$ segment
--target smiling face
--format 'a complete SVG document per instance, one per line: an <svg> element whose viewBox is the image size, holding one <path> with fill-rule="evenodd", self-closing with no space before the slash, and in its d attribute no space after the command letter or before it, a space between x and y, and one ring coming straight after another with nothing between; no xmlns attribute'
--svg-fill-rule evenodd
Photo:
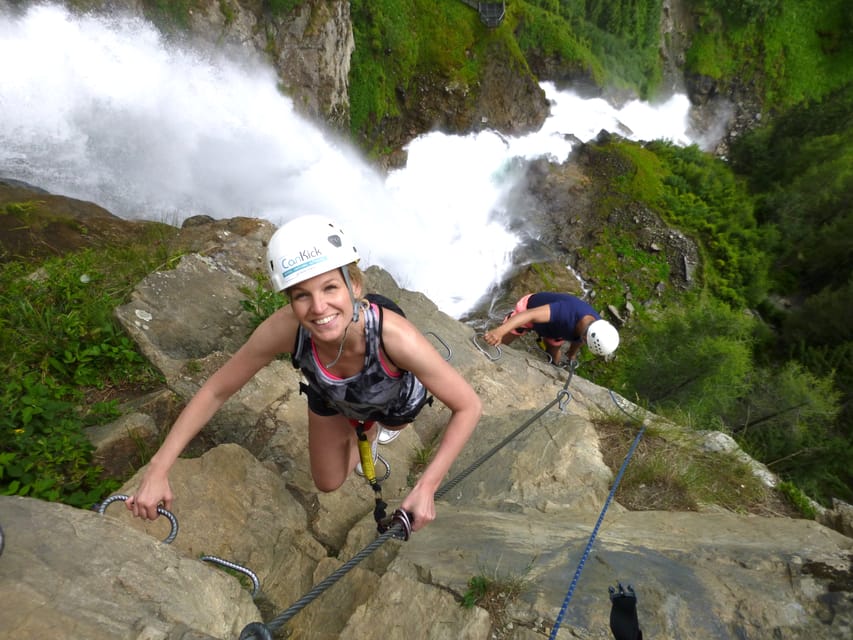
<svg viewBox="0 0 853 640"><path fill-rule="evenodd" d="M346 328L353 319L353 307L349 292L340 270L336 269L308 279L293 286L288 290L291 300L291 306L299 322L311 333L314 340L322 342L341 342ZM361 297L361 286L359 282L353 282L353 292L356 298Z"/></svg>

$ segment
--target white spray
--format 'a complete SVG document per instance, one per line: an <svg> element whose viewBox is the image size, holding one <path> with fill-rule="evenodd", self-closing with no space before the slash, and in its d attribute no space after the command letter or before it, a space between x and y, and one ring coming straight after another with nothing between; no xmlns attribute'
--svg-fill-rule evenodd
<svg viewBox="0 0 853 640"><path fill-rule="evenodd" d="M430 133L409 144L407 166L386 176L379 175L344 141L334 139L295 114L291 101L278 92L274 71L258 61L240 60L167 44L149 23L134 17L78 17L57 6L39 4L18 17L0 16L0 176L22 180L55 193L92 201L123 217L154 219L176 224L192 215L264 217L277 224L304 213L322 213L338 220L356 241L366 264L381 264L405 287L423 292L444 311L457 317L465 313L508 269L518 238L502 226L506 196L517 180L506 168L513 159L546 156L563 162L571 150L566 133L587 141L604 128L637 139L669 138L680 144L689 143L686 97L678 96L658 107L635 101L618 111L602 100L584 100L544 84L553 113L539 132L522 138L506 138L488 131L461 137Z"/></svg>

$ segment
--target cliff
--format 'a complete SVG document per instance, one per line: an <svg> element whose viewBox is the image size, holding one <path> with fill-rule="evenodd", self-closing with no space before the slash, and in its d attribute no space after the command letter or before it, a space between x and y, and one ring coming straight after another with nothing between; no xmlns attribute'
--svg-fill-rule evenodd
<svg viewBox="0 0 853 640"><path fill-rule="evenodd" d="M643 636L650 638L842 638L853 631L853 540L815 522L774 515L770 507L747 512L707 504L693 511L631 510L608 498L620 460L607 465L615 444L627 446L645 424L646 438L683 440L688 434L576 374L567 384L567 372L545 364L531 352L507 348L498 360L490 360L473 345L471 328L443 314L420 293L400 289L383 270L368 269L368 288L394 298L422 331L439 336L452 352L451 361L482 397L486 414L449 476L468 475L437 503L438 520L405 542L387 541L286 625L292 638L361 638L377 633L392 638L544 638L551 632L571 583L576 588L556 637L608 638L609 587L619 582L635 586ZM371 490L355 475L338 491L324 495L313 489L308 468L305 399L298 394L298 374L287 361L274 361L226 404L191 448L198 456L180 460L171 475L179 532L171 546L160 542L170 530L165 518L149 524L131 519L121 504L109 507L104 515L20 497L0 497L0 523L5 533L5 549L0 557L0 625L11 637L98 638L235 638L248 621L269 620L375 539ZM119 466L133 446L155 447L168 425L161 408L175 398L184 402L249 333L249 317L239 304L261 263L271 228L267 222L246 219L188 226L202 250L185 255L174 270L153 273L137 286L130 302L115 311L125 328L165 377L169 389L127 405L125 417L92 433L103 459ZM393 469L382 490L392 510L404 496L419 454L427 450L446 422L447 410L438 402L381 452ZM258 576L261 591L253 598L235 579L198 557L208 553L252 569ZM478 575L503 586L507 592L467 609L459 604ZM526 422L527 426L469 474L470 467ZM696 443L723 465L726 455L709 451L718 437L707 436ZM138 474L121 491L133 491Z"/></svg>

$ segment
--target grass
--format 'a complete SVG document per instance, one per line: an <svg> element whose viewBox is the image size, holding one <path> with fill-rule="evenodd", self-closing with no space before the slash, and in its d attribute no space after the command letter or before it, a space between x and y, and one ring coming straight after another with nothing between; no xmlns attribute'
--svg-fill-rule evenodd
<svg viewBox="0 0 853 640"><path fill-rule="evenodd" d="M411 453L409 461L409 472L407 478L407 482L408 486L412 487L416 484L417 479L429 464L438 448L440 441L440 434L435 434L423 447L414 447Z"/></svg>
<svg viewBox="0 0 853 640"><path fill-rule="evenodd" d="M621 505L631 510L704 511L715 507L734 512L798 517L801 512L793 509L781 493L765 486L746 463L732 454L704 451L699 447L695 437L687 432L659 425L649 425L638 445L627 467L615 497ZM605 463L616 473L621 466L639 428L636 422L625 421L621 416L600 415L593 418Z"/></svg>
<svg viewBox="0 0 853 640"><path fill-rule="evenodd" d="M153 224L149 231L119 246L100 246L38 261L6 262L0 266L0 371L3 375L0 400L0 494L19 495L61 502L87 508L117 487L115 479L103 477L101 468L92 463L93 447L85 435L85 427L115 419L119 415L118 400L161 385L162 379L118 324L113 314L115 308L128 300L134 284L151 272L175 265L180 254L168 248L163 228ZM23 208L35 227L39 225L34 208Z"/></svg>
<svg viewBox="0 0 853 640"><path fill-rule="evenodd" d="M491 618L492 626L490 637L494 640L499 640L512 637L511 617L508 610L512 603L518 599L521 595L530 589L532 581L529 577L529 573L534 561L532 560L521 573L501 572L497 566L493 570L481 569L481 573L470 578L467 584L467 589L461 597L460 605L465 608L470 608L478 606L486 610Z"/></svg>

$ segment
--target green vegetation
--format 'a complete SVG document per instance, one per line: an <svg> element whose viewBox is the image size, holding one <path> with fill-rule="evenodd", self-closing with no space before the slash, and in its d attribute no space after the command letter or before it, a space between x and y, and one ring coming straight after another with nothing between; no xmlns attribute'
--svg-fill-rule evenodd
<svg viewBox="0 0 853 640"><path fill-rule="evenodd" d="M596 277L596 289L609 303L624 304L627 288L634 300L658 299L658 308L638 310L615 361L605 366L584 355L585 365L598 381L642 398L655 411L700 429L717 428L732 434L746 451L823 503L831 497L853 498L853 364L853 330L849 321L853 307L850 248L853 223L848 194L853 193L853 85L848 85L818 100L804 103L736 142L729 164L696 150L659 142L642 145L614 141L586 149L592 168L608 185L598 203L602 220L640 203L692 237L699 244L701 264L696 273L697 293L688 297L669 291L656 298L648 291L655 278L664 280L665 265L637 243L629 224L605 225L595 245L580 252Z"/></svg>
<svg viewBox="0 0 853 640"><path fill-rule="evenodd" d="M242 308L250 314L250 324L252 331L274 312L289 302L286 293L272 291L269 286L269 279L265 274L257 273L255 277L255 285L254 289L244 288L239 290L248 297L241 301Z"/></svg>
<svg viewBox="0 0 853 640"><path fill-rule="evenodd" d="M520 0L508 3L506 19L498 29L485 29L475 11L460 2L435 2L428 0L352 0L351 9L356 47L351 60L350 81L351 131L372 153L383 152L378 139L387 119L400 117L422 87L458 85L472 97L485 63L490 57L505 56L501 64L527 74L530 66L539 65L560 69L562 75L589 79L602 86L609 85L635 89L641 96L652 96L660 82L661 72L658 50L658 29L661 0L631 0L619 2L590 1Z"/></svg>
<svg viewBox="0 0 853 640"><path fill-rule="evenodd" d="M574 72L586 77L603 86L607 81L607 74L601 63L595 56L589 47L589 43L572 29L567 21L559 12L535 6L535 4L543 5L548 3L520 3L511 13L517 21L517 26L514 31L519 46L528 60L547 60L557 62L568 72Z"/></svg>
<svg viewBox="0 0 853 640"><path fill-rule="evenodd" d="M189 26L189 19L190 13L193 8L198 8L199 4L196 0L143 0L143 7L146 14L152 21L164 27L171 27L176 26L182 29L187 29Z"/></svg>
<svg viewBox="0 0 853 640"><path fill-rule="evenodd" d="M774 497L746 463L731 454L703 451L694 438L687 437L682 430L650 425L639 443L625 472L616 494L619 503L633 510L694 511L709 505L716 505L736 512L767 513L774 511ZM636 436L638 425L619 416L600 416L594 420L600 435L605 462L615 471L619 468Z"/></svg>
<svg viewBox="0 0 853 640"><path fill-rule="evenodd" d="M849 81L853 60L853 13L847 0L751 0L745 3L734 0L691 0L698 22L687 57L687 70L717 79L725 86L735 84L751 87L769 110L780 111L808 100L821 98Z"/></svg>
<svg viewBox="0 0 853 640"><path fill-rule="evenodd" d="M776 119L772 126L753 132L732 148L732 166L747 178L756 202L756 215L763 225L774 228L772 290L791 299L790 308L767 301L760 309L776 329L763 340L758 356L772 368L791 362L791 373L783 379L788 386L792 377L806 385L831 378L835 384L815 387L815 396L806 404L819 413L803 418L803 429L787 430L786 446L779 447L778 436L763 434L758 442L754 431L749 442L779 470L815 496L825 500L830 494L848 500L853 496L853 327L849 321L853 311L853 279L851 275L851 235L853 231L853 211L849 205L853 186L853 82L819 100L804 103ZM802 402L797 394L788 397L778 408L794 407ZM818 399L837 403L841 412L817 404ZM788 412L800 416L804 408L790 408Z"/></svg>
<svg viewBox="0 0 853 640"><path fill-rule="evenodd" d="M783 481L779 483L778 489L795 509L806 518L811 519L815 519L816 515L816 510L806 494L794 484L790 482Z"/></svg>
<svg viewBox="0 0 853 640"><path fill-rule="evenodd" d="M713 424L749 390L747 381L753 369L752 346L753 320L744 313L730 310L724 303L709 298L680 305L670 305L663 314L640 315L632 333L643 338L627 340L620 347L620 365L612 378L613 387L622 392L629 391L649 402L654 411L669 415L677 414L681 410L689 413L690 423L705 428Z"/></svg>
<svg viewBox="0 0 853 640"><path fill-rule="evenodd" d="M419 86L436 82L469 85L477 79L485 52L491 39L503 37L504 29L489 33L479 22L475 12L460 2L434 2L427 0L352 0L351 11L356 47L351 60L350 82L351 130L363 139L372 141L374 132L381 127L384 119L399 116L409 94L416 100Z"/></svg>
<svg viewBox="0 0 853 640"><path fill-rule="evenodd" d="M468 582L466 591L461 598L460 605L465 608L471 608L477 606L485 609L489 614L492 624L493 637L504 637L511 621L508 609L513 602L526 591L530 589L532 583L529 576L533 561L520 573L500 572L497 567L492 571L483 570L481 574L471 577Z"/></svg>
<svg viewBox="0 0 853 640"><path fill-rule="evenodd" d="M93 448L82 431L86 426L103 423L117 416L117 396L155 386L160 379L112 317L114 308L125 302L133 284L156 268L163 268L172 262L163 249L152 252L149 245L158 246L153 236L134 248L93 249L43 261L35 272L24 262L11 262L0 265L0 367L4 382L0 392L0 493L55 500L87 508L117 487L116 481L102 478L101 469L92 463Z"/></svg>
<svg viewBox="0 0 853 640"><path fill-rule="evenodd" d="M648 97L654 94L661 80L659 49L660 0L624 0L615 2L602 0L528 0L518 3L518 27L515 31L521 48L529 59L552 60L568 71L585 71L587 76L601 86L632 87L642 96Z"/></svg>
<svg viewBox="0 0 853 640"><path fill-rule="evenodd" d="M629 211L638 201L659 215L664 221L682 230L699 242L703 259L698 276L713 296L736 306L756 304L767 295L769 259L765 249L773 235L773 230L759 227L753 212L754 204L745 184L734 175L728 165L693 146L685 148L666 142L653 142L643 146L623 141L615 141L587 150L593 156L592 165L607 181L609 189L597 202L600 218L605 221L613 210ZM651 298L650 288L657 282L667 282L670 268L664 256L651 254L643 247L637 246L635 237L622 226L602 225L603 231L596 246L579 250L599 282L597 288L613 305L624 302L626 285L634 298L643 300Z"/></svg>
<svg viewBox="0 0 853 640"><path fill-rule="evenodd" d="M273 15L280 16L289 14L292 10L301 5L306 1L304 0L263 0L263 4Z"/></svg>

